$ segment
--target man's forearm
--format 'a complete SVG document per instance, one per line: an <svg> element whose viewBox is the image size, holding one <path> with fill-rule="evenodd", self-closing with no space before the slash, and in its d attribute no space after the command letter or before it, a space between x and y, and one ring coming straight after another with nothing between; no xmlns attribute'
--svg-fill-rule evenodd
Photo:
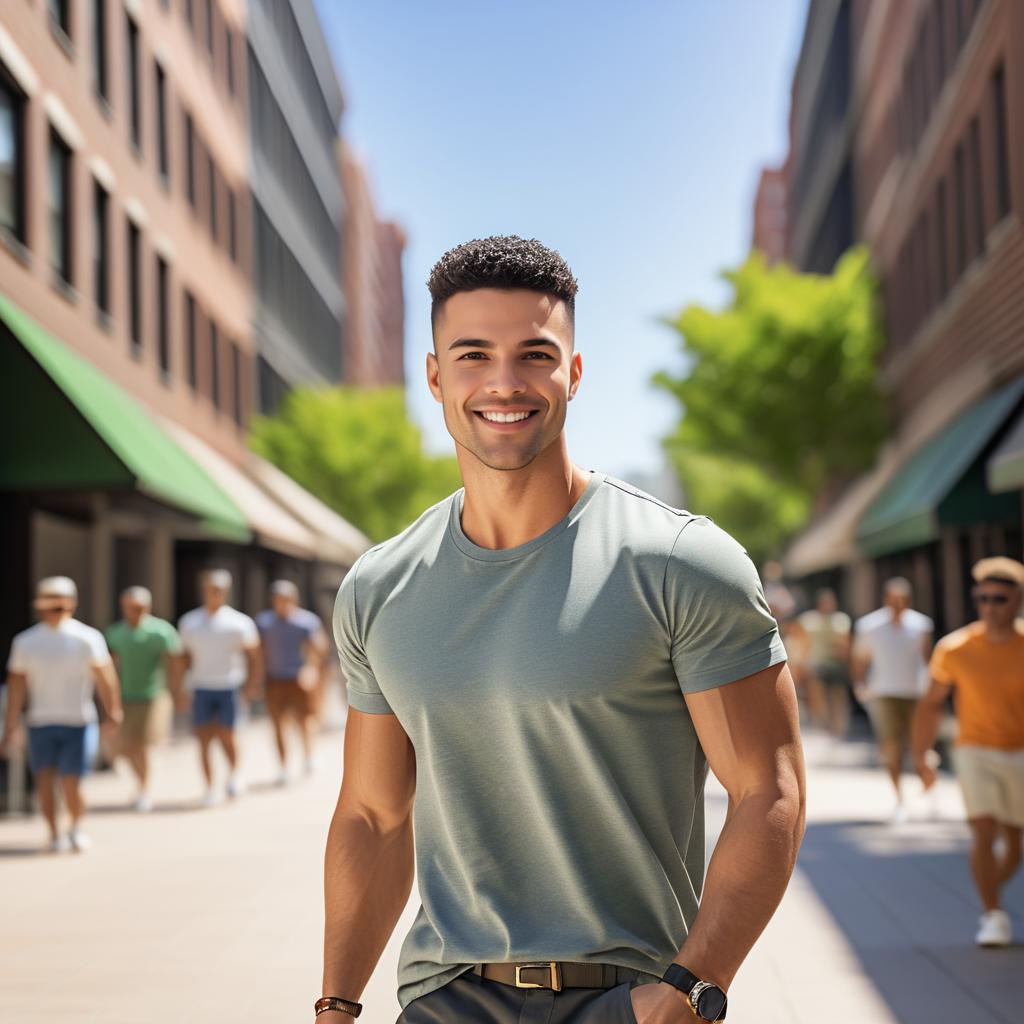
<svg viewBox="0 0 1024 1024"><path fill-rule="evenodd" d="M26 687L25 679L21 675L9 674L7 680L8 691L4 730L5 734L10 734L16 727L25 703Z"/></svg>
<svg viewBox="0 0 1024 1024"><path fill-rule="evenodd" d="M804 830L804 803L802 779L793 778L790 784L770 792L753 792L731 807L709 866L699 913L676 960L699 977L727 988L780 902L792 873Z"/></svg>
<svg viewBox="0 0 1024 1024"><path fill-rule="evenodd" d="M389 831L378 827L362 815L339 808L329 830L325 860L325 924L323 994L358 1001L408 901L414 875L414 849L411 817Z"/></svg>
<svg viewBox="0 0 1024 1024"><path fill-rule="evenodd" d="M944 706L926 698L919 701L915 710L912 722L911 737L911 751L914 760L917 764L934 745L938 735L944 713Z"/></svg>

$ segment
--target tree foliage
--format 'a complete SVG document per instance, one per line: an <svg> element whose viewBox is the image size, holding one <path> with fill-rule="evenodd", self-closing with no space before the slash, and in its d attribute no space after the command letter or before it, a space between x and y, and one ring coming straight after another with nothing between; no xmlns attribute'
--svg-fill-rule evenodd
<svg viewBox="0 0 1024 1024"><path fill-rule="evenodd" d="M733 285L733 301L720 312L692 304L669 323L679 331L690 368L682 378L659 373L654 383L675 395L683 409L680 424L664 442L685 486L691 507L712 517L741 540L757 558L773 552L806 521L814 496L832 479L868 468L886 431L885 400L878 379L878 361L883 341L877 311L877 286L865 248L850 249L830 275L801 274L782 264L769 268L756 252L740 267L723 275Z"/></svg>
<svg viewBox="0 0 1024 1024"><path fill-rule="evenodd" d="M361 389L340 387L296 390L289 393L274 417L257 417L252 424L250 443L252 448L377 542L402 530L425 509L462 486L455 457L434 457L424 451L421 432L407 416L403 391L398 388Z"/></svg>

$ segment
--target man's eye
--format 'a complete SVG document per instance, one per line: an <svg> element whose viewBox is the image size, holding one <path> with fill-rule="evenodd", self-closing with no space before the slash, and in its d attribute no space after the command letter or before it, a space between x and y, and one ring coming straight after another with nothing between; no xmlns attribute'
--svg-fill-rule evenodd
<svg viewBox="0 0 1024 1024"><path fill-rule="evenodd" d="M475 360L484 358L484 353L480 352L468 352L458 357L457 361L466 360Z"/></svg>
<svg viewBox="0 0 1024 1024"><path fill-rule="evenodd" d="M527 354L526 358L530 359L534 358L544 360L551 360L553 357L548 353L540 351L535 351Z"/></svg>

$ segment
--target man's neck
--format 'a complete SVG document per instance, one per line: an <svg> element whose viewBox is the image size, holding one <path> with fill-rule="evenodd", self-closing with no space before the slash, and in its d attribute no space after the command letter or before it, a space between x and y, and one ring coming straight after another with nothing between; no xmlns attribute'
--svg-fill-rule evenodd
<svg viewBox="0 0 1024 1024"><path fill-rule="evenodd" d="M590 475L569 460L563 437L523 469L503 471L491 469L472 456L464 454L460 461L465 490L461 524L465 535L479 546L494 550L516 547L537 538L565 517L586 488Z"/></svg>
<svg viewBox="0 0 1024 1024"><path fill-rule="evenodd" d="M1014 623L1004 627L986 623L984 630L984 636L987 641L992 644L1004 644L1009 642L1015 638L1017 634Z"/></svg>

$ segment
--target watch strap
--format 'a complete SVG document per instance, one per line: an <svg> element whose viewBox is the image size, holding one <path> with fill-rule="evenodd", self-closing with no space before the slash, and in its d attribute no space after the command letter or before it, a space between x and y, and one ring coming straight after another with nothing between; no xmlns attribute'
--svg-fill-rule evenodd
<svg viewBox="0 0 1024 1024"><path fill-rule="evenodd" d="M666 971L662 980L689 995L693 988L700 980L696 975L677 963L672 963Z"/></svg>
<svg viewBox="0 0 1024 1024"><path fill-rule="evenodd" d="M361 1014L362 1004L332 996L325 996L317 1000L314 1005L315 1017L327 1011L338 1011L346 1013L356 1018Z"/></svg>

